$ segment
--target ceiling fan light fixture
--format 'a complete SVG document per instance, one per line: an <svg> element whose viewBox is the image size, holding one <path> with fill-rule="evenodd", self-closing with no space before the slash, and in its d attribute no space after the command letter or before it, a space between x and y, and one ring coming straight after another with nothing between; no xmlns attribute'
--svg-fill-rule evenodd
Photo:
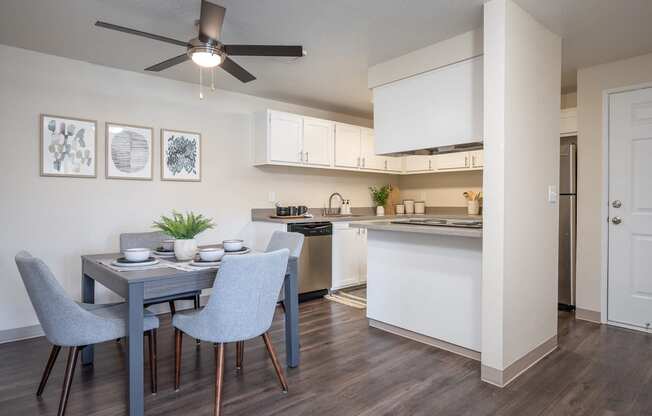
<svg viewBox="0 0 652 416"><path fill-rule="evenodd" d="M190 59L195 63L203 68L213 68L217 66L222 63L222 55L218 52L216 48L212 48L208 46L206 47L195 47L189 50L187 55L190 55Z"/></svg>

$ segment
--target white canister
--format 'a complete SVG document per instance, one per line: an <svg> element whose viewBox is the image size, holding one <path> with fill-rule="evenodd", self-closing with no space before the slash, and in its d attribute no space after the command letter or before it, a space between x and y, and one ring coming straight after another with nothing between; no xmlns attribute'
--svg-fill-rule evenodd
<svg viewBox="0 0 652 416"><path fill-rule="evenodd" d="M399 204L395 205L395 212L397 215L401 215L405 214L405 206L402 204Z"/></svg>
<svg viewBox="0 0 652 416"><path fill-rule="evenodd" d="M404 200L403 203L405 207L405 214L414 214L414 200Z"/></svg>
<svg viewBox="0 0 652 416"><path fill-rule="evenodd" d="M197 252L197 243L195 239L177 239L174 243L174 248L175 256L178 260L183 261L192 260Z"/></svg>
<svg viewBox="0 0 652 416"><path fill-rule="evenodd" d="M469 215L479 215L480 209L480 205L478 200L470 200L472 201L468 201L467 211Z"/></svg>
<svg viewBox="0 0 652 416"><path fill-rule="evenodd" d="M379 206L376 207L376 215L379 216L384 216L385 214L384 207L379 205Z"/></svg>
<svg viewBox="0 0 652 416"><path fill-rule="evenodd" d="M418 201L414 203L414 213L417 214L425 214L425 202L421 201Z"/></svg>

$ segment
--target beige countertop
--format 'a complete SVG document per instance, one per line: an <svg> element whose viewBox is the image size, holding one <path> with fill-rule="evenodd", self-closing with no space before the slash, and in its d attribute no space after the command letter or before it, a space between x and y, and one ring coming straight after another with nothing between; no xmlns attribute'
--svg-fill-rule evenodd
<svg viewBox="0 0 652 416"><path fill-rule="evenodd" d="M440 218L481 219L483 216L471 216L466 214L466 208L462 207L426 207L426 215L388 215L380 217L375 215L374 208L352 208L352 216L325 216L321 214L322 209L316 209L312 208L308 211L314 216L311 218L271 218L275 213L275 209L252 209L252 221L283 223L330 222L349 222L380 221L387 222L400 219L438 217ZM449 227L433 227L436 228L451 228ZM419 226L404 226L412 228Z"/></svg>
<svg viewBox="0 0 652 416"><path fill-rule="evenodd" d="M398 232L426 234L474 238L482 238L482 229L472 228L463 228L444 226L432 226L399 224L393 223L391 219L387 221L364 221L351 223L349 227L356 228L364 228L368 230ZM471 218L477 218L477 216L465 216L466 219ZM437 216L441 218L442 216Z"/></svg>

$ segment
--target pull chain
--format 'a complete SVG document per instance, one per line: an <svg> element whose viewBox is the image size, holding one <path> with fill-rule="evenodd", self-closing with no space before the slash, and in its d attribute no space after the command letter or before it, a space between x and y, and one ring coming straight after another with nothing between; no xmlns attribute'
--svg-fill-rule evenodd
<svg viewBox="0 0 652 416"><path fill-rule="evenodd" d="M214 75L215 69L213 66L211 69L211 91L215 91L215 82Z"/></svg>
<svg viewBox="0 0 652 416"><path fill-rule="evenodd" d="M200 90L199 94L199 98L202 99L204 98L203 89L203 78L202 76L203 72L201 66L199 69L199 80L200 86L199 90Z"/></svg>

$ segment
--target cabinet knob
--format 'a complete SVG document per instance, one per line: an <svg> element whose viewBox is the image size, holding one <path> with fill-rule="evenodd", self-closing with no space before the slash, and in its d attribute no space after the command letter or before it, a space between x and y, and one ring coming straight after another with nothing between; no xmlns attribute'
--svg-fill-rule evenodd
<svg viewBox="0 0 652 416"><path fill-rule="evenodd" d="M618 216L616 216L612 218L612 222L614 225L618 225L622 223L622 218Z"/></svg>

